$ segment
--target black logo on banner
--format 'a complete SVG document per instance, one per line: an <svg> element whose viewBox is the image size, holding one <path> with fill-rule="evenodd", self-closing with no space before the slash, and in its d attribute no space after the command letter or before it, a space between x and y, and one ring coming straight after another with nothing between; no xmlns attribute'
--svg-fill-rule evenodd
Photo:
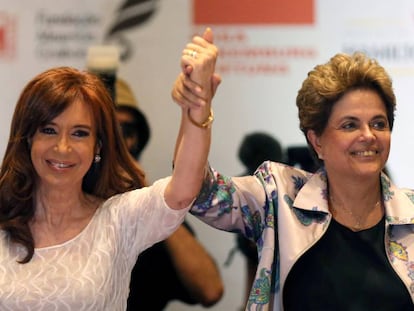
<svg viewBox="0 0 414 311"><path fill-rule="evenodd" d="M115 19L112 25L106 35L105 41L115 43L121 47L121 51L120 56L122 62L130 58L133 53L133 46L128 39L124 36L124 32L133 28L141 26L152 18L157 10L158 0L126 0L117 11L115 15Z"/></svg>

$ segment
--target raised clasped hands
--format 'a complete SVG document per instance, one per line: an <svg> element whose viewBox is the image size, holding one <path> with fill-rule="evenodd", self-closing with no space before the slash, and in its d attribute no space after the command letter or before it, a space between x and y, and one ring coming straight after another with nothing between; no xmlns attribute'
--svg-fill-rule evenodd
<svg viewBox="0 0 414 311"><path fill-rule="evenodd" d="M182 52L181 63L182 71L176 80L172 92L172 97L176 103L180 105L185 110L191 109L191 114L193 119L201 123L207 119L210 113L210 107L212 99L221 80L220 76L215 73L215 67L218 54L218 49L213 43L213 33L211 29L207 28L202 36L194 36L191 42L186 45Z"/></svg>

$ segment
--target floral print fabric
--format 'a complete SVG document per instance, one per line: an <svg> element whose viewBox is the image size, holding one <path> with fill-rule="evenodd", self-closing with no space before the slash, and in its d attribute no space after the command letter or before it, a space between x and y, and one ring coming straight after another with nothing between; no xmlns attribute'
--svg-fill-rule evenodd
<svg viewBox="0 0 414 311"><path fill-rule="evenodd" d="M318 241L322 237L330 223L332 216L328 208L327 177L323 169L313 174L280 163L266 162L259 167L254 176L237 177L229 178L212 169L197 200L191 211L197 217L216 228L233 232L239 232L257 243L259 258L259 262L255 280L252 287L246 310L282 310L281 292L288 273L298 258ZM385 238L386 251L392 266L414 298L414 192L409 189L399 189L394 186L386 175L381 174L382 195L385 207L386 221L386 234Z"/></svg>

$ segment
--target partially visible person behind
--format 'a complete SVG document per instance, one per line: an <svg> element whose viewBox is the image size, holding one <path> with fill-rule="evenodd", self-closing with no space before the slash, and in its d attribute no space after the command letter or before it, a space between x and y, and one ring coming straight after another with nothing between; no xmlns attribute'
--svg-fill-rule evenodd
<svg viewBox="0 0 414 311"><path fill-rule="evenodd" d="M243 137L238 150L238 157L241 162L245 168L245 172L241 175L253 175L256 170L263 162L267 160L281 162L284 160L284 152L281 144L278 139L267 133L258 131L247 134Z"/></svg>
<svg viewBox="0 0 414 311"><path fill-rule="evenodd" d="M296 145L292 146L288 146L286 149L286 162L287 164L295 167L300 168L309 172L316 172L320 166L317 161L313 157L311 149L306 145Z"/></svg>
<svg viewBox="0 0 414 311"><path fill-rule="evenodd" d="M205 307L209 307L217 303L222 296L224 290L220 272L213 259L195 237L194 232L189 223L185 221L169 238L152 246L140 254L131 274L130 292L128 297L127 310L149 310L153 311L164 310L171 301L177 300L191 305L200 304ZM123 137L132 156L138 161L149 141L150 135L150 127L145 115L138 106L138 102L130 86L125 80L118 78L115 85L115 94L116 114L122 130Z"/></svg>
<svg viewBox="0 0 414 311"><path fill-rule="evenodd" d="M11 124L10 134L0 172L0 311L22 311L65 310L125 311L127 302L131 272L139 253L153 244L166 238L178 228L201 188L210 144L211 130L197 126L209 118L210 102L205 101L183 111L174 154L174 167L172 176L160 179L150 186L142 188L145 183L144 175L130 155L121 136L112 98L101 80L93 74L68 67L59 67L47 70L37 75L24 87L16 105ZM204 56L200 49L197 61L211 64L205 74L209 76L214 69L215 60ZM209 83L199 90L203 98L210 98L214 91ZM203 81L203 74L199 74L198 79Z"/></svg>
<svg viewBox="0 0 414 311"><path fill-rule="evenodd" d="M138 102L131 89L125 80L121 78L117 78L115 84L115 95L116 115L121 127L123 137L129 151L133 158L139 161L143 151L146 147L150 139L151 133L151 129L148 121L145 115L138 105Z"/></svg>
<svg viewBox="0 0 414 311"><path fill-rule="evenodd" d="M222 230L239 231L258 244L259 262L246 310L286 310L290 311L313 310L382 310L414 310L414 279L413 275L414 249L414 190L398 188L383 171L389 156L396 100L390 76L378 62L357 51L353 54L338 53L325 63L314 67L304 80L296 98L300 127L320 168L314 173L280 163L267 161L258 168L254 176L228 177L211 168L191 212L207 223ZM172 97L182 106L197 103L197 85L201 82L191 77L206 71L202 63L191 62L183 56L181 61L192 66L191 75L181 74L176 82ZM207 46L213 51L217 48L200 38L187 47L196 51ZM204 86L212 80L213 75L202 80ZM212 58L218 57L216 53L206 53ZM183 66L183 71L188 72L187 66Z"/></svg>

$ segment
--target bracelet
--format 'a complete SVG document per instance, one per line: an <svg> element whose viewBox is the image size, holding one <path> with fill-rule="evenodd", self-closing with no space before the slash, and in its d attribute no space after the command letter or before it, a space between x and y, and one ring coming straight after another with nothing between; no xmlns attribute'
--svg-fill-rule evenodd
<svg viewBox="0 0 414 311"><path fill-rule="evenodd" d="M210 107L210 113L206 120L202 123L199 123L192 118L190 113L190 109L188 109L188 117L191 123L196 126L200 128L210 128L213 121L214 121L214 116L213 111Z"/></svg>

